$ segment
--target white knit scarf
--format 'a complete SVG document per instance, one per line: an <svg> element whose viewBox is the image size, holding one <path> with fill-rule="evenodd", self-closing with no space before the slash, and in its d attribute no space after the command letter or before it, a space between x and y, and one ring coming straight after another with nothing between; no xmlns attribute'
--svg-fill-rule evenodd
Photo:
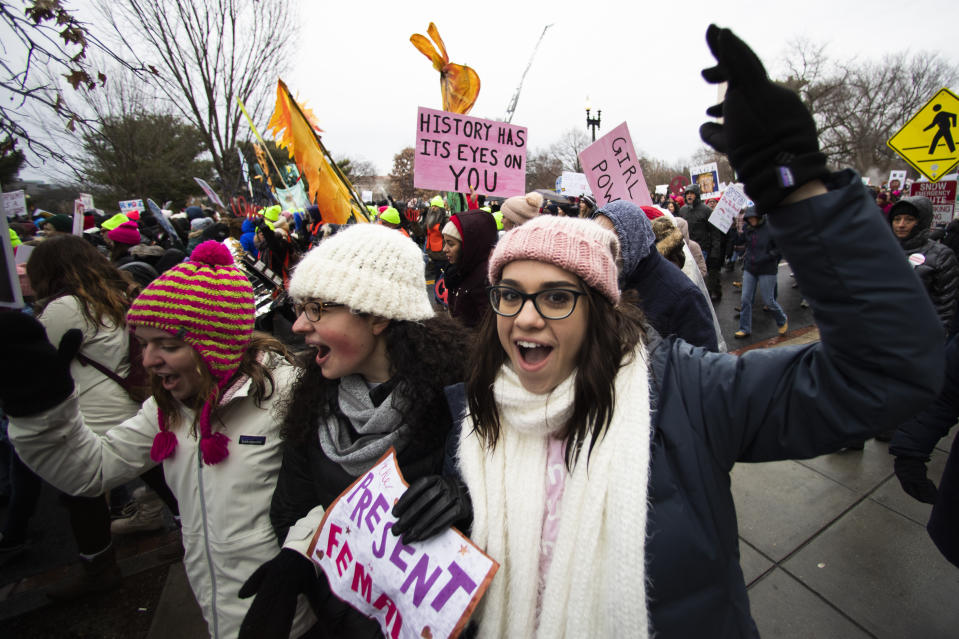
<svg viewBox="0 0 959 639"><path fill-rule="evenodd" d="M523 389L515 372L505 364L493 386L502 425L498 445L490 452L472 430L472 420L468 415L460 435L459 462L475 508L471 539L501 564L474 617L479 623L479 638L530 637L579 639L591 637L648 637L648 624L645 591L645 540L650 439L649 393L646 352L640 344L615 380L615 407L609 429L596 444L587 463L586 446L566 481L560 509L560 526L545 584L538 624L536 628L537 586L545 497L548 436L561 426L572 410L574 374L548 395L535 395Z"/></svg>

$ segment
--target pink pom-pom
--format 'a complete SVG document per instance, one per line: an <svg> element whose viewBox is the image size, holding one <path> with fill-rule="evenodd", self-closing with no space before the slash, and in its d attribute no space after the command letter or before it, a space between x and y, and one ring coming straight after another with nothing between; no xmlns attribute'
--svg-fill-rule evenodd
<svg viewBox="0 0 959 639"><path fill-rule="evenodd" d="M177 443L176 435L172 432L168 431L159 431L155 437L151 449L150 456L153 461L160 462L174 454Z"/></svg>
<svg viewBox="0 0 959 639"><path fill-rule="evenodd" d="M208 240L198 245L190 256L190 260L194 262L198 262L215 266L226 266L234 264L234 258L226 246L214 240Z"/></svg>
<svg viewBox="0 0 959 639"><path fill-rule="evenodd" d="M208 465L213 465L219 463L229 455L228 447L229 439L223 434L218 432L206 437L202 437L200 444L203 460Z"/></svg>

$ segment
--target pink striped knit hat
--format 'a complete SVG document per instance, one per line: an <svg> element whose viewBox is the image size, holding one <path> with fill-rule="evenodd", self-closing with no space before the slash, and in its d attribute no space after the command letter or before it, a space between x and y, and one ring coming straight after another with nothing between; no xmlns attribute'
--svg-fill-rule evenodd
<svg viewBox="0 0 959 639"><path fill-rule="evenodd" d="M255 317L253 291L249 280L236 266L229 250L218 242L211 240L202 243L194 250L189 260L169 269L151 283L134 301L127 314L127 323L131 328L140 325L158 328L188 343L200 356L217 382L217 388L202 406L199 422L201 439L200 444L204 462L211 465L222 461L228 454L228 439L222 432L212 433L210 414L224 388L238 368L252 335ZM155 436L150 458L158 462L174 454L177 441L174 433L168 430L161 412L159 418L160 432Z"/></svg>
<svg viewBox="0 0 959 639"><path fill-rule="evenodd" d="M532 260L551 264L576 275L588 285L600 292L615 306L620 298L615 259L619 252L618 238L595 222L583 219L542 215L507 232L499 241L489 259L488 281L492 284L498 283L504 268L510 262L522 260Z"/></svg>

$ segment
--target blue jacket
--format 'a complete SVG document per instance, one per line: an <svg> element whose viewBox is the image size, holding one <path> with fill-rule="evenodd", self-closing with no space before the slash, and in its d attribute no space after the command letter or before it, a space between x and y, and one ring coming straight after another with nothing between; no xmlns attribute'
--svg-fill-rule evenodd
<svg viewBox="0 0 959 639"><path fill-rule="evenodd" d="M675 335L696 346L701 346L711 351L718 351L717 337L706 297L690 279L677 267L663 257L654 247L626 279L622 290L635 290L639 297L638 304L647 320L660 335L666 336Z"/></svg>
<svg viewBox="0 0 959 639"><path fill-rule="evenodd" d="M889 452L897 457L912 457L928 462L931 454L939 440L946 436L959 418L959 336L953 336L949 341L945 352L946 366L946 380L939 398L921 413L899 426L890 443ZM955 565L959 567L959 437L952 445L938 489L939 493L927 526L929 535L945 557Z"/></svg>
<svg viewBox="0 0 959 639"><path fill-rule="evenodd" d="M647 593L652 632L661 639L758 637L741 571L737 521L729 474L735 463L814 458L898 425L930 402L939 391L943 380L942 333L935 311L880 215L875 215L875 205L855 172L848 170L831 176L828 193L771 211L766 225L790 264L807 301L815 311L822 342L748 352L740 356L710 352L674 337L653 337L649 344L651 376L651 438L649 504L646 535Z"/></svg>
<svg viewBox="0 0 959 639"><path fill-rule="evenodd" d="M240 239L241 244L246 252L255 258L258 252L255 246L254 240L255 232L255 225L251 220L247 219L242 224L241 229L242 233Z"/></svg>
<svg viewBox="0 0 959 639"><path fill-rule="evenodd" d="M858 175L848 170L832 176L829 193L771 211L766 225L793 269L798 284L816 315L821 343L746 352L741 356L711 353L671 337L650 345L654 403L646 550L649 606L653 631L660 637L757 637L758 632L753 621L740 564L737 520L728 476L735 463L812 458L897 425L933 400L943 381L942 336L935 310L889 233Z"/></svg>
<svg viewBox="0 0 959 639"><path fill-rule="evenodd" d="M771 231L764 217L760 218L761 222L758 226L752 227L747 221L744 225L745 246L744 269L754 275L774 275L778 273L778 265L781 256L772 237Z"/></svg>

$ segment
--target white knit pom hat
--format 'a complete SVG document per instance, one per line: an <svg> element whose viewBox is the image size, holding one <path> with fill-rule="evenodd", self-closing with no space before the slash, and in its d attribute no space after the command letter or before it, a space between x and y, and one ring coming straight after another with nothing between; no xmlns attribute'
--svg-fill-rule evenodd
<svg viewBox="0 0 959 639"><path fill-rule="evenodd" d="M296 267L290 282L289 293L297 300L316 299L344 304L354 311L363 312L389 319L416 321L434 317L434 312L429 300L425 279L425 266L421 252L413 242L399 231L375 224L355 224L323 241L308 253Z"/></svg>

